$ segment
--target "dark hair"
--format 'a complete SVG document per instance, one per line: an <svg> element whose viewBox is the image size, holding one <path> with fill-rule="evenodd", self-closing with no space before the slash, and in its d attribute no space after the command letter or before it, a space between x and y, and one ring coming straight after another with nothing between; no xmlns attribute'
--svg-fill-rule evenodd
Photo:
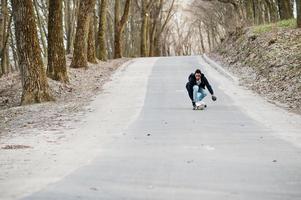
<svg viewBox="0 0 301 200"><path fill-rule="evenodd" d="M196 75L196 73L201 74L201 70L199 69L198 68L195 72Z"/></svg>

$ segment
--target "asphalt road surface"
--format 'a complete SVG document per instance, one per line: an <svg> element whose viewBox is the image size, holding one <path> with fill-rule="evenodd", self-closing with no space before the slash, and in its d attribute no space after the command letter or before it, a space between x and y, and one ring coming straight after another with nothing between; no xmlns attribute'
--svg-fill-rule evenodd
<svg viewBox="0 0 301 200"><path fill-rule="evenodd" d="M210 72L203 69L218 98L218 102L212 102L209 95L205 100L208 104L208 108L203 111L193 111L192 106L185 89L188 75L200 65L197 57L174 57L172 58L160 58L153 67L148 82L144 105L137 119L115 140L109 144L100 144L101 154L89 164L78 169L54 184L49 185L40 191L24 198L30 200L39 199L60 199L67 200L71 199L130 200L256 200L276 200L301 199L301 149L280 138L274 134L273 130L254 120L238 106L233 103L234 96L220 89L226 86L216 80ZM120 101L127 96L122 96Z"/></svg>

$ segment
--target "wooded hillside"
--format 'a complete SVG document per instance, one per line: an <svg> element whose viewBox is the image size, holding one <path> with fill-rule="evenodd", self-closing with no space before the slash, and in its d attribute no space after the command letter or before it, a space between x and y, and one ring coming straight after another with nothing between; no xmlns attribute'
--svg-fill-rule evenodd
<svg viewBox="0 0 301 200"><path fill-rule="evenodd" d="M1 0L0 17L0 49L1 65L0 76L15 72L20 72L23 89L21 104L28 104L54 100L46 77L68 84L68 77L65 54L72 54L73 58L70 67L75 68L88 68L88 62L95 63L109 59L125 57L154 56L166 55L162 48L165 44L163 39L167 33L169 23L174 15L176 8L175 0L120 0L116 1L100 0L55 0L51 1L43 0Z"/></svg>

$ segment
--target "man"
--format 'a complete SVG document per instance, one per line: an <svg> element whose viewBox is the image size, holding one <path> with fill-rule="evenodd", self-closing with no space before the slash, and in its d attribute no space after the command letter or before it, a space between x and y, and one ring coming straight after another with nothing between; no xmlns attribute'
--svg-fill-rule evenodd
<svg viewBox="0 0 301 200"><path fill-rule="evenodd" d="M196 109L196 103L202 101L207 95L205 88L206 87L212 96L211 96L213 101L217 101L215 100L217 99L212 88L204 74L203 73L202 74L200 69L196 69L195 73L190 74L189 79L188 77L189 81L186 85L186 88L188 92L190 98L192 102L193 108L194 109Z"/></svg>

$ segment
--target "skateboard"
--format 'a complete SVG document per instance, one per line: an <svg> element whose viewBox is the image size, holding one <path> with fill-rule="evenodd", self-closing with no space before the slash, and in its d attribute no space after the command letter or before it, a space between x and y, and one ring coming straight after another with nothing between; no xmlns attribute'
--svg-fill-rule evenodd
<svg viewBox="0 0 301 200"><path fill-rule="evenodd" d="M206 102L201 101L200 102L196 102L196 108L195 106L194 110L203 110L208 106L204 103Z"/></svg>

